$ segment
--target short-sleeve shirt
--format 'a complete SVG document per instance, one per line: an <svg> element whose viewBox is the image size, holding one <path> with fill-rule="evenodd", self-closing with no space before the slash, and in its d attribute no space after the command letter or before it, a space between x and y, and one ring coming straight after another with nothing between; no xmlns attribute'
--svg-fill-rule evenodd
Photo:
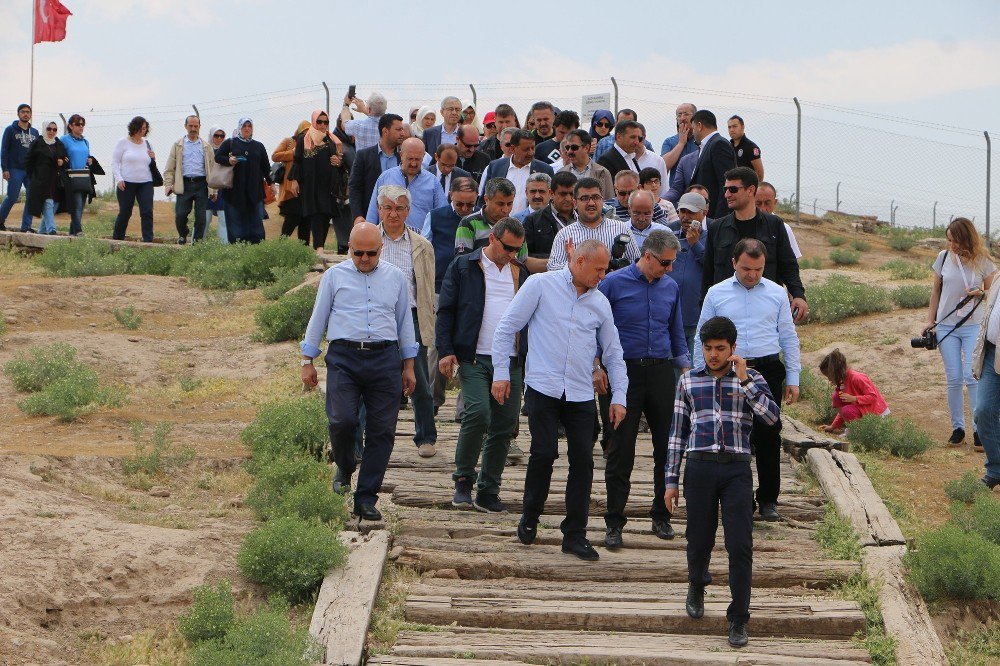
<svg viewBox="0 0 1000 666"><path fill-rule="evenodd" d="M744 167L751 167L751 162L761 158L761 152L759 146L744 135L740 142L739 146L733 145L736 154L737 162L737 166ZM730 143L734 143L732 139Z"/></svg>
<svg viewBox="0 0 1000 666"><path fill-rule="evenodd" d="M970 261L962 260L962 268L960 269L954 253L946 250L941 252L932 264L932 269L943 280L937 315L939 323L954 326L962 319L964 309L941 320L941 317L951 312L966 295L966 282L972 288L982 287L986 278L995 271L996 267L990 259L984 257L975 265L970 265ZM985 313L985 304L981 304L963 326L980 324Z"/></svg>

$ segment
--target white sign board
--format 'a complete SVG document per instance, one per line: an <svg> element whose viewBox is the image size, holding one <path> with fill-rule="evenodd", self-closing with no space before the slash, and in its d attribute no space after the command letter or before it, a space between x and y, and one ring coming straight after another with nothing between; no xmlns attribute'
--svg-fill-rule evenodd
<svg viewBox="0 0 1000 666"><path fill-rule="evenodd" d="M582 97L580 114L581 126L588 127L594 112L600 109L611 109L611 93L597 94L585 95Z"/></svg>

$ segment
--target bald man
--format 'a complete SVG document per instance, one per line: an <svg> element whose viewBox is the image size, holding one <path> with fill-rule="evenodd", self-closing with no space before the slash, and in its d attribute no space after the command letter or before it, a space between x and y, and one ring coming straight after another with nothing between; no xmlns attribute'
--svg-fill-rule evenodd
<svg viewBox="0 0 1000 666"><path fill-rule="evenodd" d="M382 172L375 184L373 192L378 192L383 185L398 185L407 189L410 193L412 200L409 214L406 220L406 225L420 233L425 218L431 210L448 204L447 198L436 176L422 166L426 155L424 143L419 139L411 137L403 141L400 147L400 165ZM366 214L366 221L373 223L379 223L377 196L372 198Z"/></svg>
<svg viewBox="0 0 1000 666"><path fill-rule="evenodd" d="M374 225L363 221L353 228L349 243L350 262L343 262L326 271L321 281L301 349L301 378L308 391L318 384L313 359L319 355L324 330L329 344L326 356L327 380L326 404L333 459L337 466L333 487L336 492L348 492L357 465L354 452L354 437L358 422L358 407L363 403L367 411L366 446L355 493L353 513L361 519L376 521L382 518L376 503L394 443L400 394L410 395L415 388L414 359L418 352L406 278L398 268L380 260L382 245L381 231Z"/></svg>

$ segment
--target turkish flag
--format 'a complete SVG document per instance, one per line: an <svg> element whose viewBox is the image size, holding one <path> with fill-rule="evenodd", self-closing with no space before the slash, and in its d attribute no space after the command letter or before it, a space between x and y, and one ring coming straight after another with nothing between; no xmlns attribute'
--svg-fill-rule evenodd
<svg viewBox="0 0 1000 666"><path fill-rule="evenodd" d="M35 26L34 43L62 41L66 36L66 26L68 17L73 14L58 0L34 0Z"/></svg>

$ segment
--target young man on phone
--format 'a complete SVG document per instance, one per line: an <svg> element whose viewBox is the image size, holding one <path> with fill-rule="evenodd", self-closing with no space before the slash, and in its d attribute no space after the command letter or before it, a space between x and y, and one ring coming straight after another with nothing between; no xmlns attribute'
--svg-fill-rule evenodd
<svg viewBox="0 0 1000 666"><path fill-rule="evenodd" d="M728 641L732 647L744 647L748 642L746 627L749 617L752 571L753 480L750 465L750 433L756 418L771 425L779 421L779 409L763 376L748 366L746 359L736 353L737 327L729 318L718 316L706 320L699 331L704 367L683 374L677 387L671 433L668 446L664 500L668 510L676 510L681 458L688 457L684 475L684 493L687 515L686 537L689 580L686 609L690 617L697 619L704 615L704 587L712 582L709 567L717 530L721 505L725 544L729 560L729 582L732 598L726 614L730 625Z"/></svg>

